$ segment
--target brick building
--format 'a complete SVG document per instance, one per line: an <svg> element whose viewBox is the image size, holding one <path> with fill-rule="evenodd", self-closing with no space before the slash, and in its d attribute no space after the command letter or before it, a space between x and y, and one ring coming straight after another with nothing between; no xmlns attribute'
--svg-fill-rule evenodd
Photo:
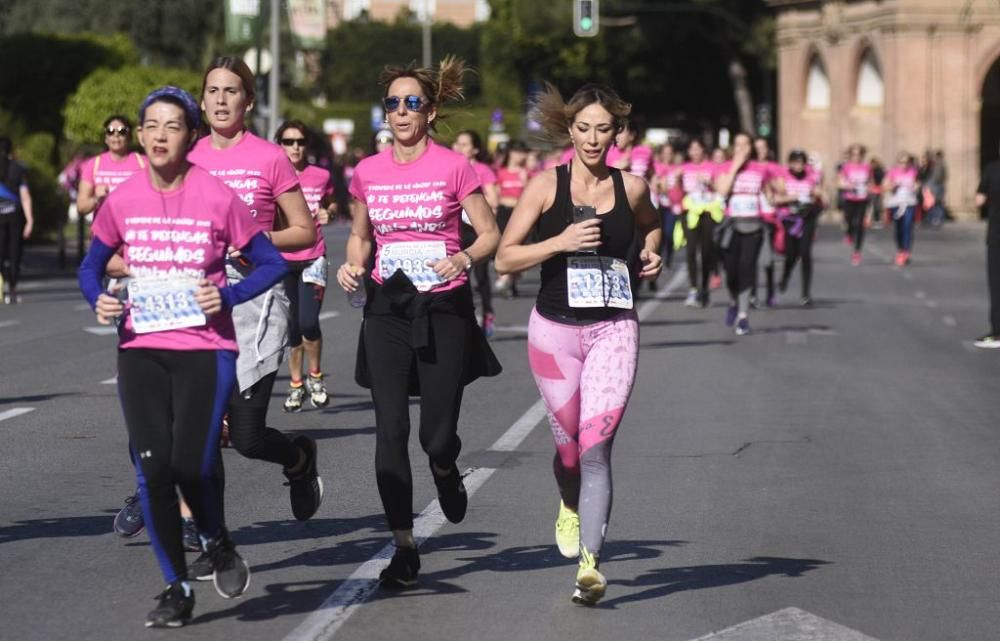
<svg viewBox="0 0 1000 641"><path fill-rule="evenodd" d="M927 149L942 149L949 167L948 202L956 210L970 213L982 163L1000 156L1000 4L993 0L766 0L777 13L779 138L783 157L792 146L819 152L827 169L835 165L846 145L856 141L866 145L872 153L891 165L900 150L918 155Z"/></svg>

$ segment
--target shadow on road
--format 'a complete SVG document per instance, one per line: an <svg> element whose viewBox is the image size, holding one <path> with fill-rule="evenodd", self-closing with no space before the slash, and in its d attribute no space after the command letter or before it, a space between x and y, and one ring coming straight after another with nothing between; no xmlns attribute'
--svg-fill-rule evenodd
<svg viewBox="0 0 1000 641"><path fill-rule="evenodd" d="M353 518L313 518L307 521L284 520L264 521L241 527L232 531L233 540L238 546L307 540L321 540L325 537L342 536L365 530L380 531L384 528L385 518L381 513ZM256 565L253 570L258 571Z"/></svg>
<svg viewBox="0 0 1000 641"><path fill-rule="evenodd" d="M705 324L709 321L701 320L687 319L689 320L648 320L640 322L642 327L675 326L689 326Z"/></svg>
<svg viewBox="0 0 1000 641"><path fill-rule="evenodd" d="M812 559L799 559L775 557L755 557L739 563L693 566L661 569L648 572L632 580L612 579L608 583L629 588L640 588L639 591L602 601L599 608L612 608L629 603L661 598L680 592L736 585L772 576L798 577L831 562Z"/></svg>
<svg viewBox="0 0 1000 641"><path fill-rule="evenodd" d="M65 393L55 393L31 395L12 397L0 397L0 405L6 404L40 402L66 396L77 396L81 394L74 392L67 392Z"/></svg>
<svg viewBox="0 0 1000 641"><path fill-rule="evenodd" d="M367 427L347 428L336 428L320 429L316 428L310 429L298 429L293 431L297 435L306 435L318 441L332 439L343 438L361 435L375 435L375 426L365 426Z"/></svg>
<svg viewBox="0 0 1000 641"><path fill-rule="evenodd" d="M640 349L662 349L671 348L698 347L716 345L731 345L736 341L729 339L721 340L700 340L678 341L665 341L649 343L644 343L640 345Z"/></svg>
<svg viewBox="0 0 1000 641"><path fill-rule="evenodd" d="M15 521L13 525L0 527L0 544L24 540L75 537L95 536L111 534L113 517L107 515L94 516L62 517L22 521Z"/></svg>

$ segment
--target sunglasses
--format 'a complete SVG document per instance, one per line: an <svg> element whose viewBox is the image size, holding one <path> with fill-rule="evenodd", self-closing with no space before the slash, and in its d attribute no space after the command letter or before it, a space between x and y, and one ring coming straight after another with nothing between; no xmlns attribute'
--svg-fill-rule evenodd
<svg viewBox="0 0 1000 641"><path fill-rule="evenodd" d="M106 135L117 135L126 136L130 133L130 129L126 127L110 127L110 126L106 128Z"/></svg>
<svg viewBox="0 0 1000 641"><path fill-rule="evenodd" d="M279 143L283 146L288 147L294 146L305 147L306 145L306 138L281 138Z"/></svg>
<svg viewBox="0 0 1000 641"><path fill-rule="evenodd" d="M394 112L398 109L401 102L405 105L406 109L410 111L419 111L425 103L425 100L418 96L413 95L409 95L404 98L393 96L386 97L383 101L383 105L388 112Z"/></svg>

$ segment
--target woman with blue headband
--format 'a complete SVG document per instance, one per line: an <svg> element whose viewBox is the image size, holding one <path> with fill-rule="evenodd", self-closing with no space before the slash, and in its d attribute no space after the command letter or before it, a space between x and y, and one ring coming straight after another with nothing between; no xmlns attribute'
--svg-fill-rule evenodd
<svg viewBox="0 0 1000 641"><path fill-rule="evenodd" d="M249 585L249 567L236 551L225 527L218 455L222 414L235 384L237 347L231 308L267 290L283 277L287 267L267 235L254 225L245 203L222 182L186 159L196 138L201 112L191 95L174 87L163 87L150 93L140 107L138 138L148 157L148 170L133 175L106 198L93 227L91 248L79 270L80 288L102 324L116 323L119 328L118 371L119 394L133 452L145 521L152 546L167 586L146 621L146 627L179 627L191 619L194 602L184 555L177 490L191 508L205 552L213 558L215 588L225 598L239 597ZM227 286L224 266L229 247L237 248L257 268L238 284ZM126 289L120 284L105 292L100 284L108 262L120 249L132 275Z"/></svg>

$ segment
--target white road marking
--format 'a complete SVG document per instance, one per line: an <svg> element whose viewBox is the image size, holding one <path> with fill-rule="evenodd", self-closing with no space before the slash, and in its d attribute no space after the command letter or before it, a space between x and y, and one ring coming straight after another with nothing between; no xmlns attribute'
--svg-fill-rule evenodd
<svg viewBox="0 0 1000 641"><path fill-rule="evenodd" d="M925 304L928 308L937 308L939 305L936 301L932 300L927 300L926 299Z"/></svg>
<svg viewBox="0 0 1000 641"><path fill-rule="evenodd" d="M32 407L16 407L0 413L0 421L2 421L22 415L29 413L36 409Z"/></svg>
<svg viewBox="0 0 1000 641"><path fill-rule="evenodd" d="M340 316L340 311L327 311L319 314L318 319L321 321L333 318Z"/></svg>
<svg viewBox="0 0 1000 641"><path fill-rule="evenodd" d="M331 640L352 614L365 603L378 587L378 575L394 554L394 547L390 542L352 573L327 599L297 627L285 637L283 641L326 641ZM540 399L530 407L489 449L493 451L514 451L546 414L544 405ZM418 546L447 522L436 499L429 503L414 521L414 535ZM658 292L654 298L643 303L637 312L640 321L646 319L679 285L686 281L686 270L681 269L671 280L665 289ZM479 468L471 471L465 477L466 492L470 498L496 472L495 468Z"/></svg>
<svg viewBox="0 0 1000 641"><path fill-rule="evenodd" d="M951 316L943 316L942 321L946 326L953 327L957 327L957 322L955 318Z"/></svg>
<svg viewBox="0 0 1000 641"><path fill-rule="evenodd" d="M914 293L915 298L923 300L925 297L926 299L926 294L923 290L919 290Z"/></svg>
<svg viewBox="0 0 1000 641"><path fill-rule="evenodd" d="M113 324L108 326L97 326L87 327L83 328L83 331L96 335L100 336L117 334L117 329Z"/></svg>
<svg viewBox="0 0 1000 641"><path fill-rule="evenodd" d="M828 620L823 619L801 609L790 607L772 613L693 640L694 641L878 641L872 637Z"/></svg>
<svg viewBox="0 0 1000 641"><path fill-rule="evenodd" d="M0 321L0 328L8 327L11 326L19 324L20 321L16 320L7 320L3 321Z"/></svg>
<svg viewBox="0 0 1000 641"><path fill-rule="evenodd" d="M113 377L102 381L101 382L102 385L113 385L117 384L117 375Z"/></svg>

